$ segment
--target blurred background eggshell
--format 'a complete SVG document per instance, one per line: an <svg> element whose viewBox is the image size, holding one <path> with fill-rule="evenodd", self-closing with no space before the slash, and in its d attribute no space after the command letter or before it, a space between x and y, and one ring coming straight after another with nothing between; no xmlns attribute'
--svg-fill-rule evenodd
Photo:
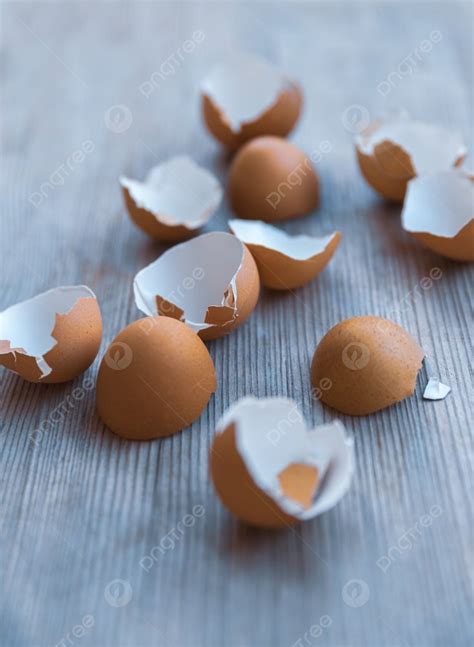
<svg viewBox="0 0 474 647"><path fill-rule="evenodd" d="M271 136L267 136L254 139L241 148L233 159L230 170L227 190L231 207L240 218L262 220L266 222L274 222L303 215L315 209L319 200L319 184L315 169L306 154L287 140Z"/></svg>
<svg viewBox="0 0 474 647"><path fill-rule="evenodd" d="M414 338L399 325L389 320L374 316L361 316L342 321L329 330L317 346L312 362L311 377L313 387L317 388L323 379L330 383L330 388L321 391L321 401L333 408L348 415L366 415L392 405L411 395L414 391L418 372L422 364L424 353Z"/></svg>
<svg viewBox="0 0 474 647"><path fill-rule="evenodd" d="M97 407L100 417L109 429L120 436L134 440L148 440L173 434L187 427L199 417L216 388L216 378L213 362L205 345L191 329L179 321L166 317L148 317L134 322L121 331L110 345L102 359L97 380Z"/></svg>

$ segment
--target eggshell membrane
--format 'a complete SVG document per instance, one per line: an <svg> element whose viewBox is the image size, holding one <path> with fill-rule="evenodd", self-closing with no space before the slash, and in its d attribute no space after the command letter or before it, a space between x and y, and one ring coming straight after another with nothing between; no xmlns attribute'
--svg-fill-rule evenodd
<svg viewBox="0 0 474 647"><path fill-rule="evenodd" d="M453 260L469 262L474 261L474 183L471 177L460 171L451 170L416 178L410 182L402 213L402 224L405 230L415 238L424 246L441 255Z"/></svg>
<svg viewBox="0 0 474 647"><path fill-rule="evenodd" d="M428 172L429 164L419 152L427 148L434 139L438 140L431 158L432 170L457 166L462 163L466 150L457 135L442 128L403 118L379 120L370 125L356 140L356 150L358 162L362 173L368 184L386 199L398 202L403 201L409 181L416 176ZM370 140L381 136L382 141L375 141L370 147ZM418 154L420 168L416 167L415 152ZM412 138L411 151L406 148ZM440 146L441 142L445 143L445 151ZM387 138L383 139L382 131Z"/></svg>
<svg viewBox="0 0 474 647"><path fill-rule="evenodd" d="M235 236L222 232L214 232L209 234L205 234L171 249L149 266L137 274L134 283L135 297L138 308L147 315L164 315L182 320L189 325L204 340L214 339L229 333L244 323L256 306L260 290L260 281L256 263L247 248L239 241L236 247ZM192 268L203 268L205 277L201 282L196 281L190 296L198 295L201 304L205 302L204 313L200 321L194 320L186 312L185 300L186 291L181 291L181 295L177 294L176 286L182 285L187 275L192 275ZM208 287L217 277L221 284L220 292L213 303L211 296L206 297ZM164 285L164 275L169 284L171 294L166 293L168 288ZM168 264L174 258L174 270ZM166 294L155 294L163 288Z"/></svg>
<svg viewBox="0 0 474 647"><path fill-rule="evenodd" d="M102 320L99 306L95 296L78 298L72 308L65 314L56 313L54 326L50 335L56 340L54 346L41 357L51 370L47 375L43 375L36 358L24 353L24 349L12 348L8 340L0 340L0 365L14 372L27 381L35 383L50 384L67 382L81 374L91 365L98 353L102 337Z"/></svg>
<svg viewBox="0 0 474 647"><path fill-rule="evenodd" d="M121 331L113 341L101 362L97 382L97 407L99 415L109 429L120 436L134 440L147 440L171 435L185 428L198 418L216 389L216 379L214 365L207 349L198 336L183 323L168 317L149 317L134 322ZM109 358L113 357L114 345L119 353L123 348L130 358L122 368L116 369Z"/></svg>
<svg viewBox="0 0 474 647"><path fill-rule="evenodd" d="M240 218L249 219L259 219L268 223L304 215L317 207L319 199L319 182L313 166L305 153L286 140L276 137L267 136L254 139L240 149L233 160L229 173L228 194L231 206ZM277 203L275 197L272 204L272 194L280 198Z"/></svg>
<svg viewBox="0 0 474 647"><path fill-rule="evenodd" d="M424 354L416 341L399 325L389 320L373 316L363 316L349 319L341 322L332 328L323 338L316 349L311 366L311 377L313 386L317 387L322 379L331 380L332 386L321 393L321 401L333 408L348 415L366 415L395 404L414 392L418 372L421 367Z"/></svg>
<svg viewBox="0 0 474 647"><path fill-rule="evenodd" d="M284 232L262 222L232 220L228 222L230 230L245 243L255 260L257 265L261 281L265 287L278 290L287 290L299 287L311 281L324 269L331 259L340 242L341 232L336 232L323 238L304 236L289 236ZM305 245L303 249L297 250L300 242Z"/></svg>

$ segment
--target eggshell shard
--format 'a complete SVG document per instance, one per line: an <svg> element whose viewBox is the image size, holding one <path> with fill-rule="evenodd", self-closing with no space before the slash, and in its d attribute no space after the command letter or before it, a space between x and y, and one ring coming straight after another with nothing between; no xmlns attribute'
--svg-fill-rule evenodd
<svg viewBox="0 0 474 647"><path fill-rule="evenodd" d="M0 364L18 374L24 379L31 382L58 383L71 380L85 371L94 360L98 352L102 337L102 321L99 307L95 294L87 286L62 286L40 294L30 299L12 306L0 313Z"/></svg>
<svg viewBox="0 0 474 647"><path fill-rule="evenodd" d="M429 400L443 400L451 391L450 386L441 383L439 379L435 377L430 377L423 394L423 398Z"/></svg>
<svg viewBox="0 0 474 647"><path fill-rule="evenodd" d="M348 415L366 415L392 405L414 393L417 375L422 363L424 353L412 336L396 323L380 317L370 316L363 316L348 319L337 324L324 336L316 349L311 366L311 377L313 386L317 388L323 379L329 380L330 388L321 392L321 401L333 408Z"/></svg>
<svg viewBox="0 0 474 647"><path fill-rule="evenodd" d="M474 261L474 180L459 170L450 170L436 173L413 179L409 184L402 212L402 227L426 247L450 259L461 261Z"/></svg>
<svg viewBox="0 0 474 647"><path fill-rule="evenodd" d="M284 527L312 518L333 507L342 497L350 486L354 468L353 441L346 436L343 425L337 421L308 431L295 402L282 398L260 398L246 397L233 405L219 421L210 454L210 467L213 483L222 502L236 517L249 524L264 527Z"/></svg>
<svg viewBox="0 0 474 647"><path fill-rule="evenodd" d="M228 333L243 323L255 308L259 296L260 282L257 267L249 251L235 236L222 232L212 232L198 237L169 249L153 263L140 271L135 277L134 288L136 305L146 315L163 315L181 320L203 339L213 339Z"/></svg>
<svg viewBox="0 0 474 647"><path fill-rule="evenodd" d="M249 140L262 135L275 135L284 137L293 129L300 115L303 99L300 87L275 67L253 56L240 54L215 66L209 75L202 84L202 108L204 120L209 131L219 142L229 149L234 150Z"/></svg>
<svg viewBox="0 0 474 647"><path fill-rule="evenodd" d="M403 201L409 181L414 177L449 169L461 163L466 153L466 149L459 134L451 132L441 127L416 121L403 117L376 121L356 138L356 151L361 172L368 183L385 198L399 202Z"/></svg>
<svg viewBox="0 0 474 647"><path fill-rule="evenodd" d="M97 382L97 407L99 415L109 429L120 436L134 440L148 440L173 434L188 426L199 417L217 386L214 366L206 346L191 329L177 320L167 317L149 317L134 322L121 331L109 346L100 366Z"/></svg>
<svg viewBox="0 0 474 647"><path fill-rule="evenodd" d="M312 280L324 269L331 259L340 242L341 236L339 231L324 237L316 237L303 235L291 236L285 232L261 221L229 220L229 228L247 247L256 261L261 281L265 287L280 290L287 290L300 287Z"/></svg>
<svg viewBox="0 0 474 647"><path fill-rule="evenodd" d="M228 186L228 195L232 208L241 219L258 219L268 222L273 222L304 215L317 207L319 199L319 182L314 168L306 154L289 142L281 138L268 136L255 139L243 146L236 155L230 168Z"/></svg>
<svg viewBox="0 0 474 647"><path fill-rule="evenodd" d="M132 221L152 238L167 241L179 241L189 238L201 227L207 223L221 202L223 191L217 179L207 170L199 166L187 156L177 156L151 169L144 182L123 177L119 179L123 190L125 202Z"/></svg>

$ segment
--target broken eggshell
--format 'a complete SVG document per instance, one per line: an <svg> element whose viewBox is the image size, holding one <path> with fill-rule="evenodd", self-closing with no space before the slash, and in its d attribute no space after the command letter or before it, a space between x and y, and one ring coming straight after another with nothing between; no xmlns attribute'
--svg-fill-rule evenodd
<svg viewBox="0 0 474 647"><path fill-rule="evenodd" d="M231 207L240 218L262 220L268 222L273 222L304 215L317 207L319 199L319 182L313 165L305 153L287 140L277 137L266 136L254 139L241 148L231 164L227 189Z"/></svg>
<svg viewBox="0 0 474 647"><path fill-rule="evenodd" d="M222 189L217 179L207 170L199 166L188 156L177 156L152 168L143 182L123 177L120 180L127 208L133 222L152 238L167 241L180 241L190 237L209 220L219 205L222 198Z"/></svg>
<svg viewBox="0 0 474 647"><path fill-rule="evenodd" d="M402 212L402 227L424 246L450 259L461 261L474 261L474 180L459 170L450 170L415 178L409 184Z"/></svg>
<svg viewBox="0 0 474 647"><path fill-rule="evenodd" d="M229 228L249 249L256 262L261 280L264 286L272 289L285 290L300 287L313 279L324 269L331 259L340 242L341 234L337 232L323 237L316 237L304 235L290 236L285 232L261 221L235 220L229 220Z"/></svg>
<svg viewBox="0 0 474 647"><path fill-rule="evenodd" d="M295 402L284 398L263 398L245 397L229 408L218 423L210 454L210 468L212 479L218 495L222 502L236 517L249 524L263 527L282 527L313 518L335 506L349 488L354 470L353 441L346 434L342 423L337 421L308 430Z"/></svg>
<svg viewBox="0 0 474 647"><path fill-rule="evenodd" d="M311 379L313 387L317 389L323 380L330 384L329 388L321 390L321 400L327 405L343 413L351 415L366 415L392 405L413 394L416 384L417 375L423 361L424 353L414 338L399 325L389 320L375 316L361 316L342 321L329 330L318 345L313 357L311 369Z"/></svg>
<svg viewBox="0 0 474 647"><path fill-rule="evenodd" d="M137 274L134 281L134 290L136 305L146 315L162 315L182 320L203 339L213 339L228 333L244 322L256 306L260 288L260 280L255 262L251 254L238 238L228 233L214 232L200 236L170 248L155 261Z"/></svg>
<svg viewBox="0 0 474 647"><path fill-rule="evenodd" d="M64 286L55 288L12 306L0 313L0 364L18 374L24 379L31 382L58 383L71 380L85 371L94 360L98 352L102 337L102 321L99 307L95 294L86 286Z"/></svg>
<svg viewBox="0 0 474 647"><path fill-rule="evenodd" d="M438 126L412 120L407 116L377 120L356 137L356 148L359 165L364 178L377 192L387 199L399 202L403 201L409 181L416 176L448 169L461 163L467 151L460 135Z"/></svg>
<svg viewBox="0 0 474 647"><path fill-rule="evenodd" d="M250 139L263 135L276 135L284 137L292 130L300 115L303 99L300 87L278 69L253 55L239 54L216 65L209 75L203 82L201 87L203 116L208 130L219 142L231 150L237 148Z"/></svg>
<svg viewBox="0 0 474 647"><path fill-rule="evenodd" d="M451 391L451 387L442 383L438 378L434 377L430 377L424 391L423 396L424 399L437 401L438 400L443 400Z"/></svg>

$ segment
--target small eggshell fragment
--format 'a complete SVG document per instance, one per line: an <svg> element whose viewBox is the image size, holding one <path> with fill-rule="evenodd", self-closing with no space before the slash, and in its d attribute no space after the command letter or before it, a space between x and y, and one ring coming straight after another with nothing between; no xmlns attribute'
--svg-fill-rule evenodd
<svg viewBox="0 0 474 647"><path fill-rule="evenodd" d="M59 383L71 380L85 371L94 360L98 352L102 337L102 321L99 307L95 294L87 286L63 286L55 288L12 306L0 313L0 364L11 370L29 382L48 383Z"/></svg>
<svg viewBox="0 0 474 647"><path fill-rule="evenodd" d="M441 255L457 261L474 261L474 180L460 170L449 170L415 178L409 184L402 212L402 227L423 245Z"/></svg>
<svg viewBox="0 0 474 647"><path fill-rule="evenodd" d="M316 237L304 235L291 236L279 229L260 221L235 220L229 220L229 228L248 248L256 262L261 280L264 286L272 289L287 290L299 287L314 279L328 264L339 244L341 237L340 231L324 237Z"/></svg>
<svg viewBox="0 0 474 647"><path fill-rule="evenodd" d="M188 426L199 417L217 386L214 366L206 346L191 329L179 321L166 317L149 317L134 322L121 331L109 346L101 362L97 380L97 407L99 415L109 429L120 436L134 440L148 440L173 434Z"/></svg>
<svg viewBox="0 0 474 647"><path fill-rule="evenodd" d="M329 382L330 388L321 391L321 401L340 412L352 415L366 415L387 407L406 398L414 392L417 375L422 363L424 353L412 336L396 323L380 317L372 316L362 316L348 319L337 324L324 336L316 349L311 366L311 376L313 387L317 388L323 379Z"/></svg>
<svg viewBox="0 0 474 647"><path fill-rule="evenodd" d="M337 421L308 430L295 402L282 398L260 398L246 397L233 405L219 421L210 454L210 466L211 476L218 495L224 505L238 518L250 525L274 528L290 526L300 521L312 518L331 508L342 498L351 483L354 467L353 443L346 435L342 424Z"/></svg>
<svg viewBox="0 0 474 647"><path fill-rule="evenodd" d="M459 134L434 125L412 120L406 117L398 117L374 122L356 138L356 150L360 169L367 182L380 194L387 199L399 202L403 201L409 181L416 176L451 168L461 163L466 153L466 149Z"/></svg>
<svg viewBox="0 0 474 647"><path fill-rule="evenodd" d="M170 242L184 240L192 236L201 227L207 223L217 208L222 198L222 189L216 178L207 170L199 166L188 156L177 156L152 168L143 183L124 177L120 178L126 205L132 221L152 238Z"/></svg>
<svg viewBox="0 0 474 647"><path fill-rule="evenodd" d="M134 288L136 305L145 315L163 315L176 318L184 322L203 339L213 339L228 333L243 323L255 308L260 290L260 281L256 264L251 254L242 242L231 234L222 232L211 232L175 246L165 252L153 263L141 270L135 277Z"/></svg>
<svg viewBox="0 0 474 647"><path fill-rule="evenodd" d="M303 99L300 87L284 75L280 70L253 56L240 54L215 66L202 85L202 111L207 128L214 137L227 148L234 150L249 140L262 135L275 135L284 137L292 130L300 115Z"/></svg>
<svg viewBox="0 0 474 647"><path fill-rule="evenodd" d="M306 154L289 141L276 137L267 136L254 139L241 148L234 158L229 172L228 195L232 208L241 219L258 219L268 222L273 222L304 215L317 207L319 199L319 182L314 168Z"/></svg>

